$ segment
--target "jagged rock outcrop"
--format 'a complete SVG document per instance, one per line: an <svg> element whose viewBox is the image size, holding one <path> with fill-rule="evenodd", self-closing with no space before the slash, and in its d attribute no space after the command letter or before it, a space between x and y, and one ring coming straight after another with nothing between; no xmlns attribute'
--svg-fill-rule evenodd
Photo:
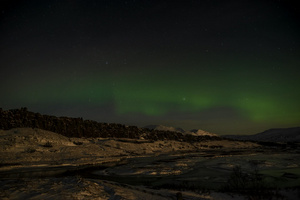
<svg viewBox="0 0 300 200"><path fill-rule="evenodd" d="M220 137L200 136L184 135L179 132L168 131L158 130L152 130L145 128L139 128L135 126L126 126L121 124L107 123L101 123L91 120L84 120L80 118L60 117L45 115L38 113L30 112L27 108L4 110L0 108L0 129L7 130L14 128L29 127L34 128L38 128L58 133L68 137L98 137L123 138L127 138L138 139L142 138L150 140L168 140L187 141L192 142L208 140L220 140Z"/></svg>

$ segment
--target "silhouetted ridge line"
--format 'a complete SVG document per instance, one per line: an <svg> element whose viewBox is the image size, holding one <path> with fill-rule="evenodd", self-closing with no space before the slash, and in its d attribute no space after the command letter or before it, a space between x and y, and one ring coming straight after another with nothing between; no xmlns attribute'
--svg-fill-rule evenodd
<svg viewBox="0 0 300 200"><path fill-rule="evenodd" d="M160 140L166 140L187 141L192 142L210 140L222 140L218 137L202 136L184 135L178 132L156 130L152 130L145 128L139 128L135 126L126 126L121 124L109 123L101 123L91 120L83 120L82 118L60 117L45 115L38 113L30 112L27 108L4 110L0 108L0 129L7 130L14 128L29 127L34 128L38 128L58 133L68 137L82 137L125 138L137 139Z"/></svg>
<svg viewBox="0 0 300 200"><path fill-rule="evenodd" d="M251 135L226 135L222 137L229 138L239 140L258 141L263 142L294 142L299 143L300 141L300 127L293 127L289 128L275 128L267 130L257 134Z"/></svg>

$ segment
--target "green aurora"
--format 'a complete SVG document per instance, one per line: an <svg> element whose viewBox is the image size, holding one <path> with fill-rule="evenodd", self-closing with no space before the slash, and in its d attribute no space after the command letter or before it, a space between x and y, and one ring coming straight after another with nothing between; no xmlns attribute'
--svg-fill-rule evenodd
<svg viewBox="0 0 300 200"><path fill-rule="evenodd" d="M219 134L253 134L272 128L280 128L300 126L300 44L299 13L296 6L289 1L225 1L221 0L199 1L116 1L41 1L29 0L24 2L10 1L0 3L0 77L0 108L7 109L25 107L34 112L59 116L81 117L102 122L142 126L157 124L192 129L201 129Z"/></svg>
<svg viewBox="0 0 300 200"><path fill-rule="evenodd" d="M178 113L200 113L205 110L216 108L231 108L248 120L254 123L271 123L280 126L290 126L299 124L300 114L300 92L294 85L300 85L298 75L292 70L300 64L298 60L287 59L281 62L266 60L257 61L226 59L211 62L207 59L202 62L217 66L210 69L208 64L203 67L188 66L196 63L180 63L168 68L149 67L141 71L127 71L129 68L122 68L116 73L108 73L104 74L99 71L89 72L80 72L80 76L61 74L56 79L57 75L51 74L48 78L34 81L24 80L23 84L17 86L16 90L21 92L13 91L13 99L21 99L24 105L28 105L29 109L38 103L48 107L60 103L76 107L85 104L95 108L112 104L115 115L119 117L141 115L154 119L163 116L167 116L174 111ZM146 63L150 65L157 66L157 63ZM203 65L200 61L197 65Z"/></svg>

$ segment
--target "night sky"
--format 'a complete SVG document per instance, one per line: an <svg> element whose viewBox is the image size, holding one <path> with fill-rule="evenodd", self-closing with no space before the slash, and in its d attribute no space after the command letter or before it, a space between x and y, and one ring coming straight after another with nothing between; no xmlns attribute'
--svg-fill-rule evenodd
<svg viewBox="0 0 300 200"><path fill-rule="evenodd" d="M101 122L118 123L141 126L156 124L192 129L200 129L219 134L254 134L268 129L300 126L300 43L299 8L291 1L267 0L174 0L170 1L136 0L31 0L18 1L8 0L0 2L0 76L0 107L7 109L26 107L31 111L60 116L81 117Z"/></svg>

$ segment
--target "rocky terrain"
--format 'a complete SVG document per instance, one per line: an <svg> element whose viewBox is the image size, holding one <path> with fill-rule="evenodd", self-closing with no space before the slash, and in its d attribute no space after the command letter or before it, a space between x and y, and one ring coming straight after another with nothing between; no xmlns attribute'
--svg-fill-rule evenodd
<svg viewBox="0 0 300 200"><path fill-rule="evenodd" d="M101 178L97 179L91 179L76 175L75 171L107 168L105 172L99 172L93 176L98 177L99 173L113 177L112 174L119 174L121 178L128 175L136 177L145 175L150 177L167 176L172 176L184 173L188 168L186 161L170 166L162 166L166 162L161 160L175 159L177 154L183 156L193 152L206 151L213 151L221 148L234 150L259 148L259 145L249 142L241 142L222 140L195 142L191 143L187 142L171 140L157 140L157 141L141 139L117 138L88 138L68 137L52 132L36 128L15 128L13 129L0 131L0 187L1 199L18 199L29 198L38 199L42 198L59 199L63 198L82 199L121 199L174 199L178 190L159 190L144 187L142 182L137 186L134 184L120 183L116 180L110 181ZM207 199L211 196L203 194L183 192L185 197L190 196L190 199ZM63 175L68 172L74 172L74 174L68 175ZM120 168L114 168L118 166L124 166ZM153 164L157 162L162 164Z"/></svg>
<svg viewBox="0 0 300 200"><path fill-rule="evenodd" d="M181 132L170 130L153 129L143 128L139 128L135 126L128 126L120 124L106 123L100 123L95 121L89 120L84 120L81 118L59 117L46 115L42 115L39 113L30 112L25 108L8 110L4 110L0 108L0 129L7 130L14 128L20 128L24 127L39 128L44 130L48 130L69 137L100 137L107 138L105 137L116 138L123 138L156 140L165 140L188 141L215 140L220 140L220 138L215 135L203 135L201 138L194 134L182 134Z"/></svg>
<svg viewBox="0 0 300 200"><path fill-rule="evenodd" d="M5 111L0 110L0 199L125 199L129 200L142 199L191 199L253 199L269 197L280 199L297 199L300 194L299 190L300 166L299 147L289 148L285 146L267 145L251 142L228 139L206 134L201 130L194 131L194 135L179 131L175 132L169 129L159 130L114 124L100 123L79 118L56 117L30 112L25 108ZM236 185L237 180L240 184Z"/></svg>

